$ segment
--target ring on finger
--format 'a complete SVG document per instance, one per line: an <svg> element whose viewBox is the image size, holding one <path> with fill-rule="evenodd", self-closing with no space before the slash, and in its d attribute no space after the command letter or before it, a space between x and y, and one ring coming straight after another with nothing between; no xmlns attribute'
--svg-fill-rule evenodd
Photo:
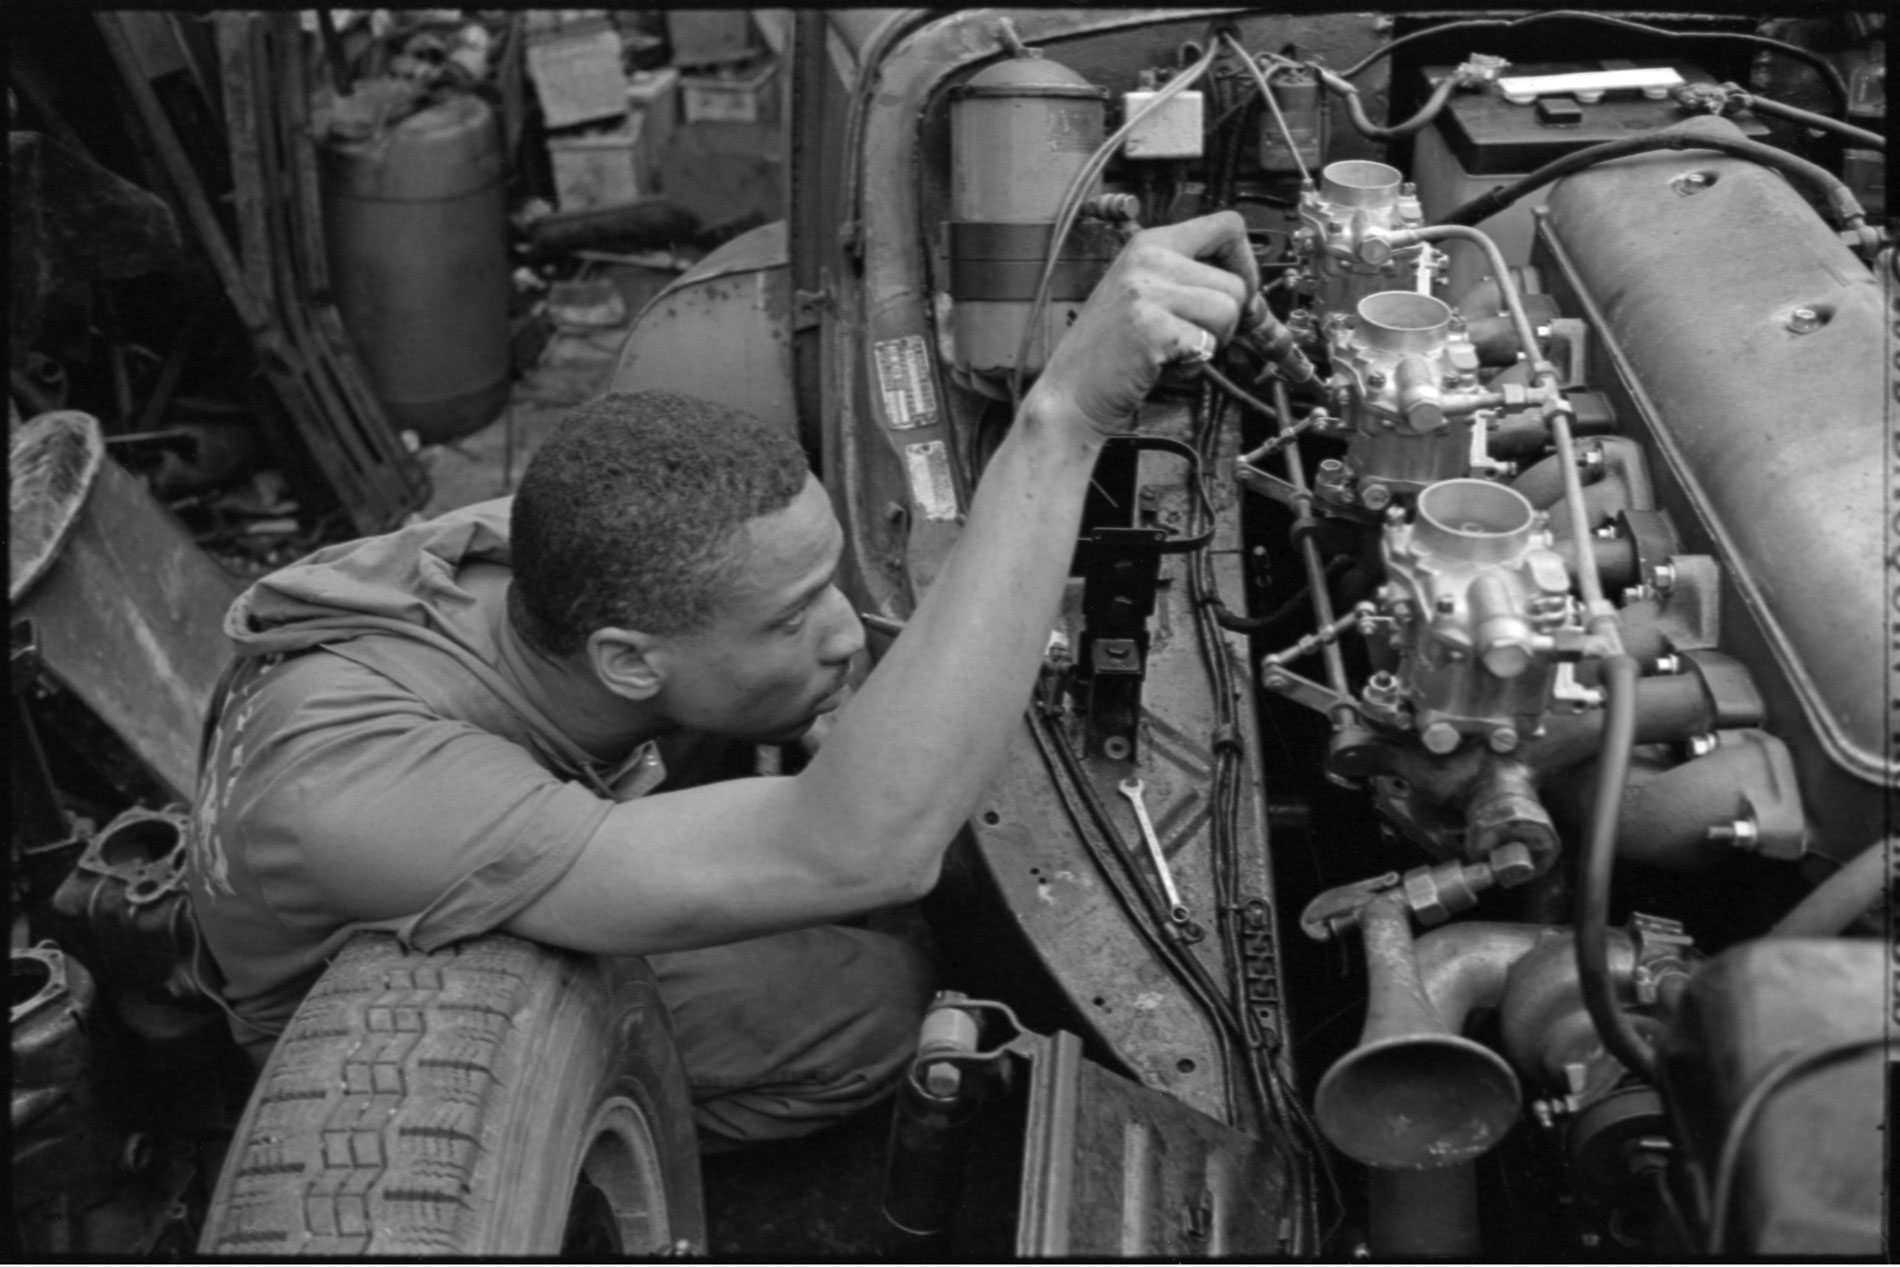
<svg viewBox="0 0 1900 1267"><path fill-rule="evenodd" d="M1206 328L1200 328L1199 333L1199 340L1195 347L1181 358L1185 361L1195 363L1210 363L1215 354L1217 345L1214 336Z"/></svg>

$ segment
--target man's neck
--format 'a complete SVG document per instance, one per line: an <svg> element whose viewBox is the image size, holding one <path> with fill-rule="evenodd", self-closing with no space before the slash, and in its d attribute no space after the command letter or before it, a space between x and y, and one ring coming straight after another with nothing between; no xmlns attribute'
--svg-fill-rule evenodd
<svg viewBox="0 0 1900 1267"><path fill-rule="evenodd" d="M533 700L570 741L598 760L610 762L623 758L635 745L670 728L662 719L649 716L637 703L621 698L601 686L583 664L544 655L528 644L515 628L504 601L496 621L502 671L529 699Z"/></svg>

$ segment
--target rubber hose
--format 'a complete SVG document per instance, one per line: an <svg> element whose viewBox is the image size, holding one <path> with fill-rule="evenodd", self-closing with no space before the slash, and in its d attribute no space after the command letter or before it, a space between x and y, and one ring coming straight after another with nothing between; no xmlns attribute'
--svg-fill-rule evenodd
<svg viewBox="0 0 1900 1267"><path fill-rule="evenodd" d="M1767 937L1815 937L1836 935L1880 901L1890 884L1889 861L1900 848L1900 837L1890 837L1863 850L1808 894L1769 930Z"/></svg>
<svg viewBox="0 0 1900 1267"><path fill-rule="evenodd" d="M1758 112L1800 124L1804 126L1834 133L1845 139L1851 144L1882 150L1886 149L1886 138L1879 134L1821 114L1752 94L1746 94L1743 99L1744 105Z"/></svg>
<svg viewBox="0 0 1900 1267"><path fill-rule="evenodd" d="M1456 87L1456 76L1449 76L1439 83L1424 106L1410 118L1394 125L1384 126L1373 123L1366 113L1358 90L1348 82L1321 68L1314 67L1322 83L1336 93L1345 97L1351 122L1356 130L1369 139L1387 141L1411 136L1426 127L1441 113Z"/></svg>
<svg viewBox="0 0 1900 1267"><path fill-rule="evenodd" d="M1584 1003L1606 1049L1633 1073L1652 1083L1656 1081L1655 1059L1636 1034L1618 1002L1609 961L1608 912L1618 824L1636 730L1635 698L1638 664L1634 658L1618 653L1602 660L1601 678L1606 700L1597 785L1583 850L1576 922L1576 956Z"/></svg>
<svg viewBox="0 0 1900 1267"><path fill-rule="evenodd" d="M1754 161L1775 170L1818 193L1842 228L1857 228L1866 216L1855 196L1842 181L1818 165L1768 145L1742 138L1689 130L1677 126L1593 146L1559 158L1508 185L1499 186L1455 208L1439 222L1446 225L1476 225L1529 194L1561 178L1600 163L1634 155L1663 150L1707 149Z"/></svg>

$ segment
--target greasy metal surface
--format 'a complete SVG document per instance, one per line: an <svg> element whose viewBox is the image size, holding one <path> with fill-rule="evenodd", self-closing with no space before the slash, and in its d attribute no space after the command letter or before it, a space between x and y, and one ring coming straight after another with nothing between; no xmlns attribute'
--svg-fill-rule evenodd
<svg viewBox="0 0 1900 1267"><path fill-rule="evenodd" d="M1081 843L1051 784L1050 776L1025 731L972 823L983 866L1079 1020L1149 1086L1165 1090L1216 1118L1225 1118L1228 1080L1245 1101L1239 1070L1223 1071L1218 1031L1141 939ZM1144 798L1190 918L1210 934L1189 948L1219 981L1227 975L1213 900L1210 810L1214 707L1188 604L1183 555L1164 558L1149 651L1136 764L1092 758L1088 763L1095 791L1120 833L1116 848L1137 858L1135 871L1152 876L1132 809L1116 788L1131 773L1143 782ZM1236 835L1240 853L1240 904L1254 897L1273 904L1257 751L1250 744ZM1186 524L1187 490L1157 479L1181 479L1184 465L1162 452L1144 455L1140 481L1156 489L1156 514ZM1215 505L1222 516L1214 568L1221 593L1231 598L1243 592L1231 491ZM1072 585L1063 618L1074 646L1081 630L1080 585ZM1251 692L1241 693L1237 718L1240 735L1257 734ZM1244 680L1244 647L1229 634L1229 656L1237 679Z"/></svg>
<svg viewBox="0 0 1900 1267"><path fill-rule="evenodd" d="M662 291L641 314L622 352L611 390L672 390L734 407L795 432L797 428L791 377L791 293L785 222L780 221L757 228L723 245Z"/></svg>
<svg viewBox="0 0 1900 1267"><path fill-rule="evenodd" d="M1879 832L1880 798L1871 794L1900 775L1886 743L1881 521L1883 503L1882 296L1875 279L1777 174L1747 162L1691 151L1606 164L1556 186L1544 225L1549 245L1594 328L1607 365L1596 368L1591 381L1618 380L1666 461L1658 491L1695 548L1710 541L1736 601L1724 603L1723 644L1754 667L1768 697L1771 729L1789 735L1825 848L1843 857ZM1826 315L1822 327L1804 335L1790 328L1792 312L1804 307ZM1716 177L1692 197L1674 179L1694 170ZM1819 746L1795 741L1793 732L1810 728Z"/></svg>
<svg viewBox="0 0 1900 1267"><path fill-rule="evenodd" d="M1141 1087L1080 1059L1080 1047L1072 1035L1059 1033L1039 1045L1034 1056L1017 1253L1030 1258L1199 1258L1286 1253L1285 1234L1297 1219L1289 1196L1285 1157L1279 1141L1255 1139L1195 1113L1172 1098Z"/></svg>

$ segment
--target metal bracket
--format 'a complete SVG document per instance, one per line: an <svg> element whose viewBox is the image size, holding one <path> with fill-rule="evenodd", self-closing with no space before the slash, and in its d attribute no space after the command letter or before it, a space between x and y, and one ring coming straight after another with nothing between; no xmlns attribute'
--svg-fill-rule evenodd
<svg viewBox="0 0 1900 1267"><path fill-rule="evenodd" d="M1351 700L1339 694L1328 687L1281 665L1262 664L1260 687L1287 697L1300 704L1329 717L1337 709L1343 706L1356 708Z"/></svg>
<svg viewBox="0 0 1900 1267"><path fill-rule="evenodd" d="M1266 497L1298 512L1300 495L1293 485L1284 479L1245 463L1237 463L1235 469L1236 480L1247 490Z"/></svg>
<svg viewBox="0 0 1900 1267"><path fill-rule="evenodd" d="M1081 541L1084 627L1079 641L1076 670L1085 704L1085 750L1117 761L1134 759L1150 636L1148 626L1158 597L1161 557L1166 554L1181 553L1204 546L1212 537L1214 514L1206 499L1198 455L1190 446L1169 438L1154 436L1112 436L1105 457L1115 450L1131 471L1137 471L1140 451L1166 451L1189 462L1187 485L1199 496L1201 533L1171 537L1165 528L1138 526L1101 526L1086 535Z"/></svg>
<svg viewBox="0 0 1900 1267"><path fill-rule="evenodd" d="M1314 940L1328 940L1358 926L1368 904L1389 894L1425 928L1442 924L1451 916L1476 904L1481 893L1496 886L1514 887L1536 874L1529 849L1515 841L1491 852L1485 861L1474 863L1451 861L1413 868L1402 875L1392 872L1327 890L1310 902L1301 915L1301 930Z"/></svg>
<svg viewBox="0 0 1900 1267"><path fill-rule="evenodd" d="M1399 872L1391 871L1374 877L1353 882L1327 890L1311 900L1301 914L1300 925L1303 932L1313 940L1324 941L1339 936L1357 926L1361 912L1368 903L1383 894L1397 888L1401 878Z"/></svg>
<svg viewBox="0 0 1900 1267"><path fill-rule="evenodd" d="M793 295L792 312L792 332L797 333L817 328L821 323L823 315L831 309L834 300L826 289L816 291L796 290Z"/></svg>

